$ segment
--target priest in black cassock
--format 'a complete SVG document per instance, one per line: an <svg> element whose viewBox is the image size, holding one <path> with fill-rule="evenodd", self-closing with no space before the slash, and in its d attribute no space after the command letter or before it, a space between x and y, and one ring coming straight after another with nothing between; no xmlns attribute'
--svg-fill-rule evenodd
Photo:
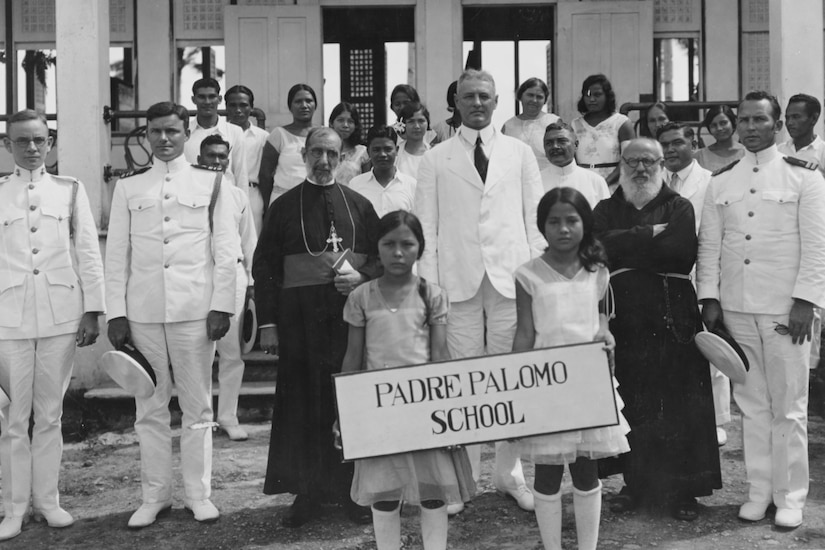
<svg viewBox="0 0 825 550"><path fill-rule="evenodd" d="M254 257L252 269L262 348L265 352L279 355L277 385L264 494L294 493L296 497L283 524L297 528L320 514L321 504L341 503L353 521L367 523L371 521L370 508L356 506L349 497L353 469L351 463L343 464L334 444L332 430L335 414L332 374L340 372L347 345L348 327L342 316L347 296L355 287L381 273L376 251L378 218L370 202L358 193L334 181L333 174L339 162L342 144L336 132L330 128L318 127L308 133L303 153L308 179L275 200L267 211ZM337 275L332 265L346 249L351 250L352 271Z"/></svg>

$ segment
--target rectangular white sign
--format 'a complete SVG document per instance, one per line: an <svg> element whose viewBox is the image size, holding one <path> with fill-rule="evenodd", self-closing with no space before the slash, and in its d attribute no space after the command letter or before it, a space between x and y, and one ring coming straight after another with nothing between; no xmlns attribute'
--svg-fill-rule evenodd
<svg viewBox="0 0 825 550"><path fill-rule="evenodd" d="M334 375L334 380L344 459L349 460L419 450L471 444L619 424L612 379L603 342L595 342L515 353Z"/></svg>

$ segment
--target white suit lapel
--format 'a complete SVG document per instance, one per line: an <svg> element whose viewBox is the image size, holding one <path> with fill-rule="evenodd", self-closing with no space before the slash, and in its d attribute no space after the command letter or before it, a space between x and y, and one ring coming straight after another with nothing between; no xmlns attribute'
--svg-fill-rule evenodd
<svg viewBox="0 0 825 550"><path fill-rule="evenodd" d="M465 150L460 138L457 134L453 139L447 157L447 165L451 173L466 182L480 189L484 190L484 185L476 169ZM488 170L488 181L490 180Z"/></svg>

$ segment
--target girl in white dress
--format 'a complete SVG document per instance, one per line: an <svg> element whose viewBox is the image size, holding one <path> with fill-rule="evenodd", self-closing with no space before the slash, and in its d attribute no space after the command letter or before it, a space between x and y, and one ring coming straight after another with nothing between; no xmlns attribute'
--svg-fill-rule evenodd
<svg viewBox="0 0 825 550"><path fill-rule="evenodd" d="M569 186L550 190L540 201L537 210L537 223L548 243L545 253L519 267L516 272L517 328L513 345L513 352L583 342L604 341L609 354L616 343L608 328L608 316L599 311L607 291L609 277L604 249L593 235L593 217L591 208L583 195ZM630 451L626 436L630 428L620 412L620 425L526 438L520 441L522 457L531 459L536 465L534 487L535 511L545 549L561 550L561 482L565 465L569 466L574 488L574 506L579 550L595 550L598 538L601 503L601 484L598 478L596 459L613 456ZM624 406L616 393L619 410Z"/></svg>
<svg viewBox="0 0 825 550"><path fill-rule="evenodd" d="M339 163L335 170L334 177L336 182L347 186L352 178L367 171L369 166L369 158L366 147L361 143L361 137L362 127L359 114L356 106L347 102L342 102L335 106L330 115L329 124L338 134L342 141L342 149Z"/></svg>
<svg viewBox="0 0 825 550"><path fill-rule="evenodd" d="M398 117L405 127L404 138L398 144L398 151L396 159L396 167L398 171L417 179L418 168L425 152L430 149L430 145L426 142L426 136L429 130L430 118L429 112L425 106L418 102L410 102L403 106Z"/></svg>
<svg viewBox="0 0 825 550"><path fill-rule="evenodd" d="M414 274L411 269L424 250L424 240L420 222L413 214L400 210L385 215L379 222L378 253L385 272L382 276L357 287L348 298L343 316L349 325L348 346L341 372L377 369L447 360L446 326L449 304L445 293L438 285L427 282ZM469 500L474 490L471 467L465 448L418 451L355 461L351 499L359 505L372 507L373 523L378 550L397 550L401 547L399 502L421 505L421 527L424 550L445 550L447 542L447 504L458 504ZM334 430L339 437L337 421Z"/></svg>

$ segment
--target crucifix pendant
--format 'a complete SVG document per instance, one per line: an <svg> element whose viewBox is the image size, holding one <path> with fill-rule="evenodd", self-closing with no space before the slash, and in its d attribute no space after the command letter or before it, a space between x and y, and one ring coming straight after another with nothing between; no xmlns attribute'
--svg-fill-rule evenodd
<svg viewBox="0 0 825 550"><path fill-rule="evenodd" d="M330 232L330 236L325 242L333 245L333 252L338 252L339 250L338 244L344 240L338 236L333 222L331 222Z"/></svg>

